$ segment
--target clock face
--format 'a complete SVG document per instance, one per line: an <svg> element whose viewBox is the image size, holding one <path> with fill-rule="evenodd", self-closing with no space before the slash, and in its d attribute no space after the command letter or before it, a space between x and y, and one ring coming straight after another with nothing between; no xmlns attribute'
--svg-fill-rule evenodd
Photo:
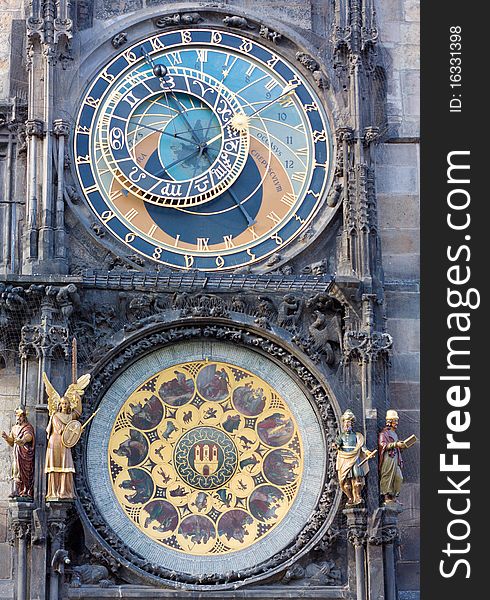
<svg viewBox="0 0 490 600"><path fill-rule="evenodd" d="M325 194L331 171L331 136L327 118L320 102L296 70L268 49L240 35L209 29L194 29L159 34L137 43L120 54L101 71L84 97L78 116L74 139L74 150L77 173L87 201L103 223L131 249L163 264L184 269L225 270L253 263L275 252L295 238L316 213Z"/></svg>
<svg viewBox="0 0 490 600"><path fill-rule="evenodd" d="M309 397L295 379L267 356L237 344L201 338L160 347L134 361L117 375L102 396L86 438L84 470L99 523L105 523L112 536L117 536L132 555L176 573L187 573L197 577L205 573L223 574L254 568L283 550L296 539L310 519L325 486L328 452L320 419Z"/></svg>
<svg viewBox="0 0 490 600"><path fill-rule="evenodd" d="M267 382L250 371L226 362L193 361L174 365L152 376L132 393L119 411L110 434L107 463L113 491L121 509L142 534L167 548L195 555L219 555L242 550L262 539L280 524L293 504L300 486L303 464L303 443L296 421L285 401Z"/></svg>

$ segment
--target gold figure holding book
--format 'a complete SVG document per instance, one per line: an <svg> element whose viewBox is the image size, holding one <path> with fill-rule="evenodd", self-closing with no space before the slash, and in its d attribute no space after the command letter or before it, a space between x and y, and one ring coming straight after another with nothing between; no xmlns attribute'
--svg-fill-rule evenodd
<svg viewBox="0 0 490 600"><path fill-rule="evenodd" d="M379 461L380 487L380 492L383 497L384 504L397 503L403 481L403 463L401 451L410 447L416 443L417 439L415 435L412 435L404 441L399 439L396 431L399 423L399 417L396 411L391 409L387 411L386 418L386 425L380 433L378 439Z"/></svg>

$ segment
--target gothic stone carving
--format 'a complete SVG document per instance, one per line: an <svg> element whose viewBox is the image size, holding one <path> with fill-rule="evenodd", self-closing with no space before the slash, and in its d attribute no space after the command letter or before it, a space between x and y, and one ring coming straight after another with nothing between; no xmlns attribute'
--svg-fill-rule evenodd
<svg viewBox="0 0 490 600"><path fill-rule="evenodd" d="M117 49L123 46L127 41L127 33L125 32L121 32L117 34L111 39L111 43L114 48Z"/></svg>
<svg viewBox="0 0 490 600"><path fill-rule="evenodd" d="M332 560L317 562L313 562L304 567L298 564L293 565L290 569L287 570L281 582L284 585L307 587L314 586L326 586L339 585L341 582L341 571Z"/></svg>
<svg viewBox="0 0 490 600"><path fill-rule="evenodd" d="M277 42L281 41L283 36L279 33L264 25L263 24L260 28L259 33L260 36L276 44Z"/></svg>
<svg viewBox="0 0 490 600"><path fill-rule="evenodd" d="M241 29L248 29L252 30L255 29L255 26L249 23L245 18L238 16L232 15L234 16L226 16L223 20L223 22L227 27Z"/></svg>
<svg viewBox="0 0 490 600"><path fill-rule="evenodd" d="M203 18L196 11L191 13L176 13L170 16L163 16L158 18L154 20L154 25L158 28L162 28L174 26L179 25L187 25L196 24L202 22Z"/></svg>

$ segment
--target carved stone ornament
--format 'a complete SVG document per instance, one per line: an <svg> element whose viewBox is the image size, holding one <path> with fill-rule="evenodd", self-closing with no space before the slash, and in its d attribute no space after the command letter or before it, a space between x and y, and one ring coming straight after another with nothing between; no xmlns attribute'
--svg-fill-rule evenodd
<svg viewBox="0 0 490 600"><path fill-rule="evenodd" d="M64 137L68 137L70 130L70 128L69 123L61 119L58 119L53 122L53 131L56 136L59 137L63 136Z"/></svg>
<svg viewBox="0 0 490 600"><path fill-rule="evenodd" d="M378 127L366 127L364 133L364 144L367 146L372 145L370 144L375 143L379 140L380 134L380 132Z"/></svg>
<svg viewBox="0 0 490 600"><path fill-rule="evenodd" d="M125 32L121 32L115 35L114 35L112 39L111 38L111 43L114 48L117 49L121 47L126 43L127 43L127 33Z"/></svg>
<svg viewBox="0 0 490 600"><path fill-rule="evenodd" d="M37 357L46 356L52 356L58 351L62 352L65 356L69 356L70 350L69 333L67 328L60 326L52 326L47 328L42 325L26 325L22 327L21 336L21 342L19 347L19 351L22 357L25 357L33 355Z"/></svg>
<svg viewBox="0 0 490 600"><path fill-rule="evenodd" d="M264 25L263 24L260 28L259 33L260 37L261 37L270 41L276 44L278 42L282 39L283 35L275 31Z"/></svg>
<svg viewBox="0 0 490 600"><path fill-rule="evenodd" d="M231 16L226 16L223 20L223 22L227 27L241 29L248 29L252 30L255 29L255 26L250 24L245 18L239 16L233 15Z"/></svg>
<svg viewBox="0 0 490 600"><path fill-rule="evenodd" d="M163 28L170 27L178 25L187 25L196 24L202 22L203 18L196 12L191 13L176 13L170 16L163 16L155 19L154 22L155 27L159 28Z"/></svg>
<svg viewBox="0 0 490 600"><path fill-rule="evenodd" d="M374 545L380 545L394 543L398 541L399 537L398 520L397 516L400 510L396 508L395 510L385 507L381 507L376 510L373 516L373 522L369 530L368 543Z"/></svg>
<svg viewBox="0 0 490 600"><path fill-rule="evenodd" d="M364 546L367 542L368 537L367 526L367 513L366 509L358 508L350 508L343 511L347 518L347 540L355 547Z"/></svg>
<svg viewBox="0 0 490 600"><path fill-rule="evenodd" d="M155 326L135 335L133 339L108 355L103 365L93 374L92 383L85 396L85 409L88 414L93 412L108 389L129 364L164 346L190 340L212 340L228 342L250 348L276 362L285 370L292 374L313 401L326 439L327 457L327 470L319 502L304 527L289 545L265 561L237 572L205 573L198 575L179 573L150 562L128 547L103 518L91 494L84 458L90 433L82 438L76 458L77 484L80 516L85 527L89 528L98 546L135 569L140 581L143 573L148 584L180 587L184 584L194 589L219 589L234 588L257 581L286 569L304 554L320 543L326 531L330 528L340 502L340 497L335 480L335 452L331 443L338 432L337 420L328 394L321 382L313 372L293 354L280 345L273 336L258 331L253 327L237 326L231 322L207 317L205 321Z"/></svg>
<svg viewBox="0 0 490 600"><path fill-rule="evenodd" d="M36 136L34 137L42 138L44 135L43 125L42 121L34 119L26 120L26 135L29 137Z"/></svg>
<svg viewBox="0 0 490 600"><path fill-rule="evenodd" d="M17 520L12 523L11 529L13 534L13 539L28 539L31 534L31 524L24 521Z"/></svg>
<svg viewBox="0 0 490 600"><path fill-rule="evenodd" d="M346 333L344 340L344 360L346 364L354 360L361 362L375 361L381 356L388 358L393 342L392 337L387 333L374 332L370 333L359 331L351 331Z"/></svg>

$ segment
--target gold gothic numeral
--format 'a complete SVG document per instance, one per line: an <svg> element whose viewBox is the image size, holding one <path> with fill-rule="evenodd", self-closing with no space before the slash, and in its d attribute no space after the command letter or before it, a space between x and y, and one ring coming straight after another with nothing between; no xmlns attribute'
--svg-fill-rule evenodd
<svg viewBox="0 0 490 600"><path fill-rule="evenodd" d="M249 53L250 52L252 48L252 44L250 41L243 38L242 39L242 43L240 46L240 50L245 53Z"/></svg>
<svg viewBox="0 0 490 600"><path fill-rule="evenodd" d="M186 30L181 32L181 37L182 41L184 44L188 44L192 42L192 35L190 31L188 30Z"/></svg>
<svg viewBox="0 0 490 600"><path fill-rule="evenodd" d="M139 214L137 210L134 208L130 208L124 216L129 222L133 222L131 221Z"/></svg>
<svg viewBox="0 0 490 600"><path fill-rule="evenodd" d="M315 143L321 141L326 141L326 133L323 129L322 131L313 131L313 139Z"/></svg>
<svg viewBox="0 0 490 600"><path fill-rule="evenodd" d="M162 49L166 48L165 47L162 41L157 37L156 38L152 38L149 40L152 47L154 51Z"/></svg>
<svg viewBox="0 0 490 600"><path fill-rule="evenodd" d="M197 238L197 247L198 251L209 251L209 238Z"/></svg>
<svg viewBox="0 0 490 600"><path fill-rule="evenodd" d="M305 103L304 108L306 112L314 111L318 111L318 107L317 103L313 101L311 104L306 104Z"/></svg>
<svg viewBox="0 0 490 600"><path fill-rule="evenodd" d="M281 198L281 202L285 204L289 207L293 206L297 198L296 194L291 193L287 193Z"/></svg>
<svg viewBox="0 0 490 600"><path fill-rule="evenodd" d="M224 243L226 248L229 249L235 247L235 245L232 239L232 236L230 235L227 235L223 236Z"/></svg>
<svg viewBox="0 0 490 600"><path fill-rule="evenodd" d="M106 223L116 216L115 212L110 210L107 210L103 212L100 215L103 222Z"/></svg>
<svg viewBox="0 0 490 600"><path fill-rule="evenodd" d="M273 68L277 63L279 59L278 58L276 55L272 55L272 57L268 60L266 64L270 67Z"/></svg>
<svg viewBox="0 0 490 600"><path fill-rule="evenodd" d="M280 221L281 220L279 216L273 211L271 211L266 217L272 221L274 225L277 225Z"/></svg>

